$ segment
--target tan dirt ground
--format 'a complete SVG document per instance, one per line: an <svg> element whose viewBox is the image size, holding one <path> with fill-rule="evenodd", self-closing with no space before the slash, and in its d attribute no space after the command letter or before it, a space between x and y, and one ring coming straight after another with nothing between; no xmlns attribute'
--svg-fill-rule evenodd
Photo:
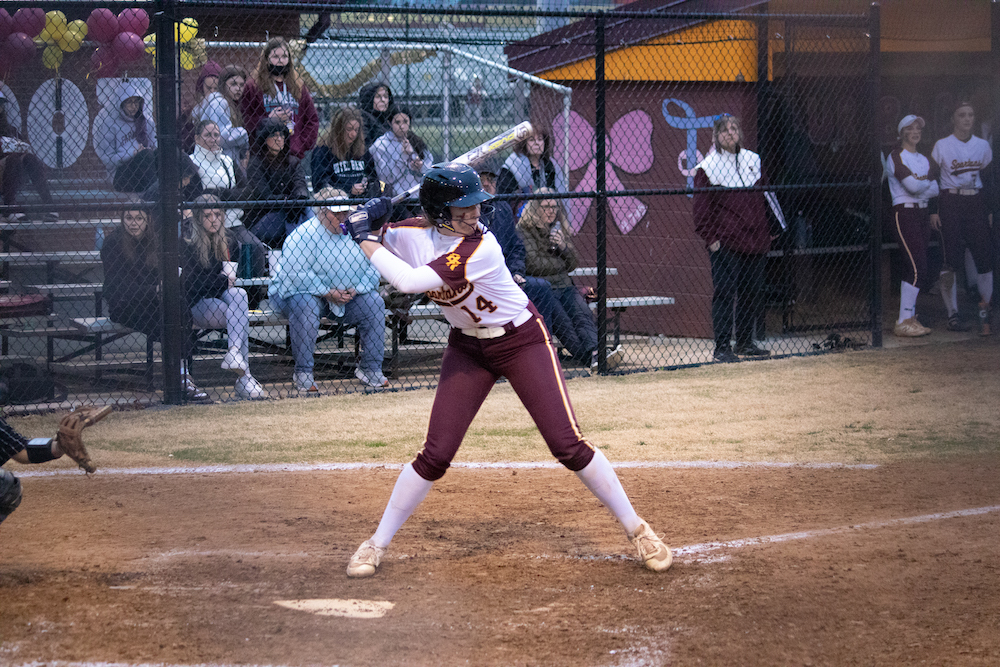
<svg viewBox="0 0 1000 667"><path fill-rule="evenodd" d="M344 665L995 665L1000 663L1000 487L1000 455L984 454L888 463L877 468L621 469L620 474L641 515L679 552L672 570L658 575L641 569L617 523L567 470L452 470L397 535L384 564L372 580L349 580L343 571L351 552L373 531L397 474L395 470L293 473L65 476L24 478L25 502L0 528L0 665L52 661L191 664ZM279 607L275 600L330 599L388 600L396 606L379 620L321 616ZM785 541L707 550L683 549L698 544L833 528L846 530ZM985 507L983 514L890 525L850 526Z"/></svg>

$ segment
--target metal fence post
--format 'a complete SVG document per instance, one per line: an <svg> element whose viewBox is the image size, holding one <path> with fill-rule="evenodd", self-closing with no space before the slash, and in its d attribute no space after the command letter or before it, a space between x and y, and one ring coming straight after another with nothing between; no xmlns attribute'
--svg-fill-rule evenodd
<svg viewBox="0 0 1000 667"><path fill-rule="evenodd" d="M177 78L178 56L176 50L174 20L175 12L175 0L158 0L156 15L156 76L158 149L159 208L153 212L160 222L163 331L162 341L164 384L164 403L177 404L183 401L180 368L182 349L182 336L191 336L191 331L182 331L180 311L182 303L179 268L179 141L177 128L179 87Z"/></svg>
<svg viewBox="0 0 1000 667"><path fill-rule="evenodd" d="M871 259L870 266L871 275L870 280L871 326L872 346L878 348L883 344L882 286L881 219L881 185L883 172L879 127L880 67L880 7L878 2L871 3L868 24L869 42L868 92L869 96L868 133L870 144L870 191L871 213L870 246Z"/></svg>
<svg viewBox="0 0 1000 667"><path fill-rule="evenodd" d="M606 270L607 266L606 248L607 242L606 218L607 210L606 179L606 168L605 43L605 15L600 11L595 18L595 137L596 159L596 245L597 277L598 373L607 373L606 352L607 327L606 314L607 282Z"/></svg>

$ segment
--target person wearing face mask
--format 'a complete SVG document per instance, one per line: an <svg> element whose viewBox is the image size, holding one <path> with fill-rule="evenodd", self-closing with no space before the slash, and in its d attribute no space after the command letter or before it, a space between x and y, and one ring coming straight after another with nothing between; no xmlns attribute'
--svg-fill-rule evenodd
<svg viewBox="0 0 1000 667"><path fill-rule="evenodd" d="M236 166L240 166L239 157L246 153L249 147L248 133L244 127L243 118L239 107L247 77L245 70L241 67L229 65L219 73L217 90L209 94L192 112L194 122L211 121L217 125L221 135L222 147L226 154L233 159Z"/></svg>
<svg viewBox="0 0 1000 667"><path fill-rule="evenodd" d="M329 128L311 155L312 187L315 193L325 187L332 187L347 192L350 197L373 197L382 193L374 159L366 147L362 111L352 107L343 107L334 114Z"/></svg>
<svg viewBox="0 0 1000 667"><path fill-rule="evenodd" d="M200 121L196 128L195 139L196 145L190 157L197 169L204 192L218 197L223 201L234 201L246 198L249 194L245 177L242 171L234 165L233 160L221 150L222 141L220 129L212 120ZM241 276L261 277L266 275L266 245L243 225L243 209L225 208L225 225L228 235L237 245L232 261L240 261ZM251 287L251 302L255 307L264 296L264 290ZM250 247L249 266L243 265L245 259L241 249L244 245Z"/></svg>
<svg viewBox="0 0 1000 667"><path fill-rule="evenodd" d="M363 129L365 140L365 147L369 148L380 137L391 129L391 110L396 107L391 89L387 83L381 82L374 82L361 87L358 96L358 109L363 113Z"/></svg>
<svg viewBox="0 0 1000 667"><path fill-rule="evenodd" d="M300 159L315 146L318 137L319 117L310 94L291 61L290 49L286 39L279 37L269 39L262 51L259 63L252 76L246 83L240 103L245 128L251 134L256 133L258 127L266 118L284 122L290 135L289 150L292 156Z"/></svg>
<svg viewBox="0 0 1000 667"><path fill-rule="evenodd" d="M410 131L411 123L411 114L407 108L394 109L391 115L391 130L380 137L372 144L371 153L375 161L377 174L381 181L385 183L387 197L405 192L419 184L423 173L431 167L433 163L430 151L419 137ZM403 219L412 215L415 209L409 206L398 205L394 213L394 219Z"/></svg>
<svg viewBox="0 0 1000 667"><path fill-rule="evenodd" d="M537 128L533 134L515 146L512 153L505 161L497 180L497 191L501 194L532 193L543 187L559 192L567 192L565 177L561 169L552 161L552 144L551 135ZM517 216L521 215L524 203L516 201L511 201L512 208ZM564 211L568 213L567 204L561 203Z"/></svg>
<svg viewBox="0 0 1000 667"><path fill-rule="evenodd" d="M117 92L118 107L105 106L101 108L94 121L93 144L96 152L106 168L115 190L121 192L142 193L156 180L156 152L157 144L155 123L147 111L141 89L135 80L127 80L120 83Z"/></svg>
<svg viewBox="0 0 1000 667"><path fill-rule="evenodd" d="M959 317L955 272L964 265L966 248L972 255L977 275L976 281L980 297L978 312L981 336L991 335L991 302L993 286L993 259L991 235L992 214L988 212L981 173L992 161L992 151L988 142L972 134L976 115L971 104L963 101L956 104L952 115L953 133L935 143L931 157L940 169L940 182L939 211L930 215L930 223L941 235L945 264L940 274L941 293L949 320L948 328L952 330L967 330L968 326L962 323Z"/></svg>
<svg viewBox="0 0 1000 667"><path fill-rule="evenodd" d="M770 351L759 347L753 340L756 319L762 311L759 299L762 291L765 258L773 240L766 211L769 205L783 228L784 219L777 201L771 193L739 191L696 192L693 201L693 211L696 231L704 240L709 253L713 281L712 316L715 341L714 360L727 363L740 361L740 356L759 358L770 356ZM730 115L721 115L715 122L713 128L713 151L698 165L694 182L694 188L742 188L767 184L759 155L742 147L742 131L739 119ZM736 342L735 353L730 339L735 325Z"/></svg>

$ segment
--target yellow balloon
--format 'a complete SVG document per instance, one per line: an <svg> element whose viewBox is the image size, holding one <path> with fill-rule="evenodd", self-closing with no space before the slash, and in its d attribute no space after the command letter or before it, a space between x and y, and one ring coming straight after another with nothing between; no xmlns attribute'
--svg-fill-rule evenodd
<svg viewBox="0 0 1000 667"><path fill-rule="evenodd" d="M71 53L79 50L85 37L78 32L74 32L71 30L67 30L57 38L56 43L62 51Z"/></svg>
<svg viewBox="0 0 1000 667"><path fill-rule="evenodd" d="M88 33L89 29L85 21L80 18L69 23L67 27L68 32L79 34L81 39L85 39Z"/></svg>
<svg viewBox="0 0 1000 667"><path fill-rule="evenodd" d="M48 11L46 15L45 29L50 31L54 35L59 35L59 29L64 29L67 24L66 15L61 11Z"/></svg>
<svg viewBox="0 0 1000 667"><path fill-rule="evenodd" d="M198 35L198 23L196 19L192 18L186 18L176 25L176 38L179 43L186 43Z"/></svg>
<svg viewBox="0 0 1000 667"><path fill-rule="evenodd" d="M50 45L45 48L43 52L42 61L44 67L55 70L59 68L63 61L63 52L57 45Z"/></svg>
<svg viewBox="0 0 1000 667"><path fill-rule="evenodd" d="M57 35L61 35L65 28L59 28L58 31L51 29L47 25L38 36L36 39L45 44L51 45L57 43Z"/></svg>
<svg viewBox="0 0 1000 667"><path fill-rule="evenodd" d="M145 51L147 54L151 54L155 56L156 48L156 44L155 33L149 35L144 38L145 47Z"/></svg>
<svg viewBox="0 0 1000 667"><path fill-rule="evenodd" d="M195 66L195 62L193 56L189 52L185 51L181 51L180 56L180 61L181 67L185 70L192 70Z"/></svg>

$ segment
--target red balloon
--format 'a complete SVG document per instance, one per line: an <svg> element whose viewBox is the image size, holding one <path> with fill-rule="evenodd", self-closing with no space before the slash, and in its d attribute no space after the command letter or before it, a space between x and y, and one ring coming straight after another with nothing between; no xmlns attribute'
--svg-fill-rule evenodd
<svg viewBox="0 0 1000 667"><path fill-rule="evenodd" d="M131 32L122 32L113 39L111 46L114 54L117 60L121 63L130 63L143 57L145 53L145 45L142 38L136 34Z"/></svg>
<svg viewBox="0 0 1000 667"><path fill-rule="evenodd" d="M86 22L88 27L88 37L93 40L103 43L110 43L120 31L118 17L110 10L106 8L100 8L92 11Z"/></svg>
<svg viewBox="0 0 1000 667"><path fill-rule="evenodd" d="M13 19L5 9L0 9L0 41L4 40L14 31L13 26Z"/></svg>
<svg viewBox="0 0 1000 667"><path fill-rule="evenodd" d="M150 21L148 14L145 10L136 8L128 8L119 13L118 17L118 24L120 32L130 32L141 36L145 35L149 27Z"/></svg>
<svg viewBox="0 0 1000 667"><path fill-rule="evenodd" d="M93 53L91 57L91 62L96 78L111 78L116 76L118 72L118 61L114 54L111 46L98 46Z"/></svg>
<svg viewBox="0 0 1000 667"><path fill-rule="evenodd" d="M15 32L8 36L4 43L4 52L9 62L13 65L18 65L26 62L32 58L36 52L36 48L32 37L22 32Z"/></svg>
<svg viewBox="0 0 1000 667"><path fill-rule="evenodd" d="M39 35L45 27L46 19L46 15L44 10L40 8L23 8L17 10L13 17L13 28L12 32L18 32L26 34L30 37L34 37Z"/></svg>

